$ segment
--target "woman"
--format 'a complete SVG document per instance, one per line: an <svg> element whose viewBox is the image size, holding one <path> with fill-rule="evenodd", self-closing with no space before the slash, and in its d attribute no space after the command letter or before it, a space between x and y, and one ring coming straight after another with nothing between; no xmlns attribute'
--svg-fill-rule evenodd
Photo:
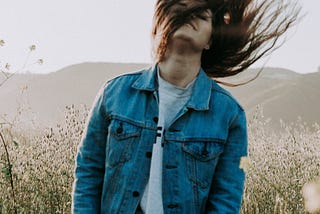
<svg viewBox="0 0 320 214"><path fill-rule="evenodd" d="M273 23L280 13L285 11L286 7L278 7L272 10L277 1L270 0L256 6L252 0L207 1L203 0L157 0L154 18L153 37L155 64L152 68L118 77L108 82L98 95L90 114L87 126L77 155L73 199L73 213L239 213L241 204L245 176L243 171L239 168L240 158L247 155L247 140L245 112L233 97L209 77L221 77L234 75L242 71L274 47L276 39L286 31L295 20L298 10L288 16L282 16L282 21L275 28ZM268 23L263 26L262 21Z"/></svg>

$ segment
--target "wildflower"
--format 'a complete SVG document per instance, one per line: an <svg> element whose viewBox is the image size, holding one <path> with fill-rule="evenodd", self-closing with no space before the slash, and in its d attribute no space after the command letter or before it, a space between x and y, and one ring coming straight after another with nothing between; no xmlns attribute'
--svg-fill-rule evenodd
<svg viewBox="0 0 320 214"><path fill-rule="evenodd" d="M251 161L249 157L247 156L242 156L240 160L240 163L239 168L243 169L245 173L246 172L247 173L251 167L252 163L251 165Z"/></svg>
<svg viewBox="0 0 320 214"><path fill-rule="evenodd" d="M0 46L4 46L5 43L4 40L0 40Z"/></svg>
<svg viewBox="0 0 320 214"><path fill-rule="evenodd" d="M315 212L320 211L320 180L316 181L318 182L314 182L305 184L302 191L304 199L305 205L305 207L307 211L312 213Z"/></svg>
<svg viewBox="0 0 320 214"><path fill-rule="evenodd" d="M36 46L35 45L31 45L29 48L30 51L34 51L36 48Z"/></svg>
<svg viewBox="0 0 320 214"><path fill-rule="evenodd" d="M12 66L10 64L6 63L5 68L6 70L10 70L10 66Z"/></svg>
<svg viewBox="0 0 320 214"><path fill-rule="evenodd" d="M28 90L28 85L22 85L21 88L22 91L24 91Z"/></svg>
<svg viewBox="0 0 320 214"><path fill-rule="evenodd" d="M41 65L43 64L43 59L38 59L37 62L40 66Z"/></svg>

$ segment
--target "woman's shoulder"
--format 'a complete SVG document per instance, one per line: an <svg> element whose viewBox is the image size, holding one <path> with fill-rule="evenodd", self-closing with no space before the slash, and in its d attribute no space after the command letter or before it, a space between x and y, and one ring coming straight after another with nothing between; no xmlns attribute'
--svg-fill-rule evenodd
<svg viewBox="0 0 320 214"><path fill-rule="evenodd" d="M143 69L130 71L124 74L119 75L108 80L104 83L104 89L107 90L111 89L115 87L130 87L139 77L145 73L150 71L150 68L141 68Z"/></svg>
<svg viewBox="0 0 320 214"><path fill-rule="evenodd" d="M237 99L226 89L224 88L220 85L214 80L212 80L212 93L213 99L219 99L220 102L224 102L223 101L241 109L243 112L244 110L244 109Z"/></svg>
<svg viewBox="0 0 320 214"><path fill-rule="evenodd" d="M111 84L123 81L128 81L133 80L133 81L135 80L145 72L146 72L150 69L147 68L143 68L145 69L136 70L123 74L117 76L107 81L106 84Z"/></svg>

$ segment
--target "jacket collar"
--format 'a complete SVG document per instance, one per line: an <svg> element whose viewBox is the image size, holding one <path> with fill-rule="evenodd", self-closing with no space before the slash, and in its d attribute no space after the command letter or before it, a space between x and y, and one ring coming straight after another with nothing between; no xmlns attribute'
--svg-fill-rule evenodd
<svg viewBox="0 0 320 214"><path fill-rule="evenodd" d="M194 88L191 96L190 99L187 104L187 107L196 110L209 110L209 106L212 89L212 83L211 79L207 76L202 68L201 68L199 72L198 76L194 85Z"/></svg>
<svg viewBox="0 0 320 214"><path fill-rule="evenodd" d="M144 71L137 80L133 83L132 87L139 90L154 91L156 91L158 87L157 80L157 65L153 65L152 67Z"/></svg>
<svg viewBox="0 0 320 214"><path fill-rule="evenodd" d="M189 108L200 111L203 110L209 110L209 106L212 88L212 80L208 77L207 76L202 68L201 68L198 75L194 85L194 88L191 96L187 104L187 108ZM154 65L145 72L142 72L141 76L133 83L132 87L139 90L151 91L156 91L158 87L157 78L157 65Z"/></svg>

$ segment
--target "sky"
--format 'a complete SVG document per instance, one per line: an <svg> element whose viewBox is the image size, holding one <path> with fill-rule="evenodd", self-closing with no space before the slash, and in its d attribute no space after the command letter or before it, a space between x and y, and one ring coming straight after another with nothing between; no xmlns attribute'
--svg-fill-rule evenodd
<svg viewBox="0 0 320 214"><path fill-rule="evenodd" d="M0 0L0 40L4 40L5 44L0 49L0 67L3 68L9 62L11 71L21 70L38 73L52 72L70 65L85 62L118 62L141 63L152 63L150 34L155 0L53 0ZM266 59L253 65L254 68L262 66L287 68L299 73L306 73L318 71L320 64L320 15L319 11L320 1L314 0L298 0L303 8L302 13L306 14L303 20L287 34L288 40L283 46ZM29 54L30 45L35 45L36 49ZM42 66L35 63L38 59L43 59Z"/></svg>

